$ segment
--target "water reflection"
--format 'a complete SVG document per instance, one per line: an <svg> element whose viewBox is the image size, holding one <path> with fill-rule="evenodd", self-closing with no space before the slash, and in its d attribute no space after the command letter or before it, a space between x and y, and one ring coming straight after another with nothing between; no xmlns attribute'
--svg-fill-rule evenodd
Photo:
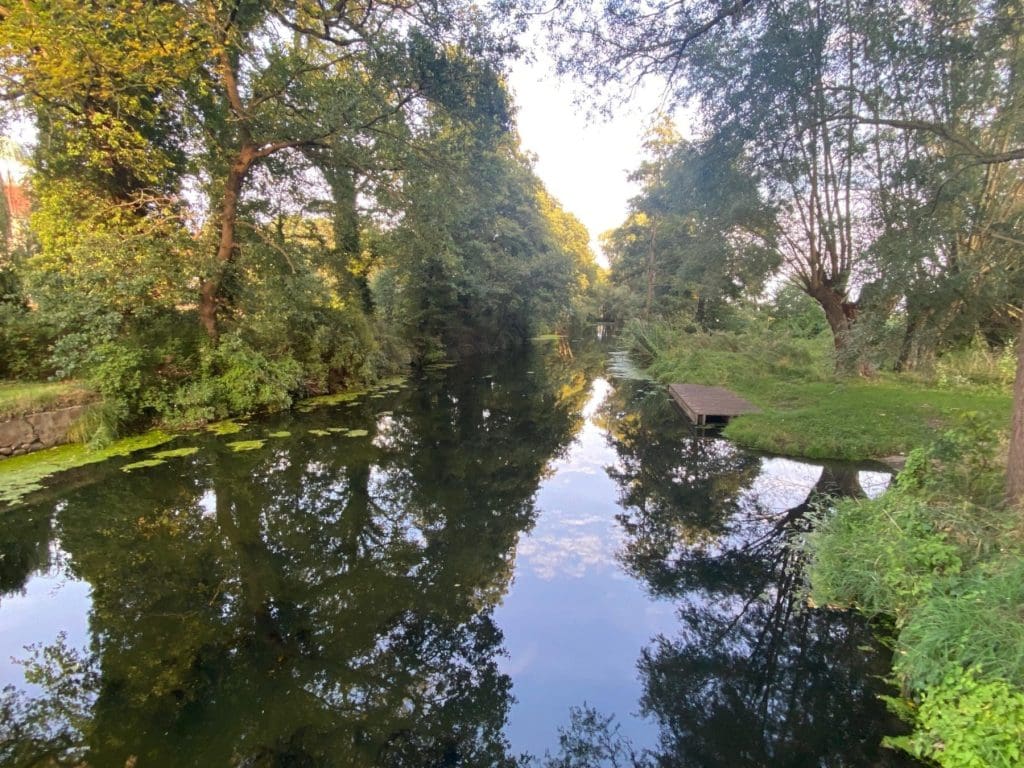
<svg viewBox="0 0 1024 768"><path fill-rule="evenodd" d="M620 556L625 569L646 584L652 595L675 601L680 625L675 633L658 635L642 652L638 665L644 688L640 709L659 722L659 744L646 755L650 764L717 766L818 766L911 764L878 744L896 726L877 697L887 691L879 679L888 671L885 654L863 652L875 645L868 627L855 615L804 607L801 552L793 543L811 525L809 514L834 495L863 495L858 471L845 466L824 466L810 491L794 488L754 489L762 473L761 460L721 440L689 434L669 412L663 398L647 398L624 383L605 407L605 421L620 461L609 472L619 485L623 510L618 517L626 537ZM789 502L782 509L765 503L789 495Z"/></svg>
<svg viewBox="0 0 1024 768"><path fill-rule="evenodd" d="M50 759L88 765L510 765L514 762L502 731L511 699L509 677L498 670L503 635L492 619L493 608L508 588L517 540L534 522L533 495L548 459L562 450L577 429L585 385L556 364L539 376L510 376L498 366L483 382L452 372L419 383L385 415L349 413L348 418L370 425L366 439L317 440L306 436L247 453L231 453L214 441L185 463L82 488L68 496L52 528L70 554L69 576L92 584L89 658L72 662L96 672L53 694L90 702L72 724L79 740L68 744L69 728L54 713L8 694L3 736L5 764L30 765ZM23 509L21 529L10 533L11 573L3 586L16 589L46 559L50 509ZM39 660L44 668L68 657L56 644ZM29 732L60 734L59 744L27 738Z"/></svg>
<svg viewBox="0 0 1024 768"><path fill-rule="evenodd" d="M15 766L506 766L627 764L717 766L897 764L877 743L891 725L876 697L886 665L862 623L847 615L800 610L800 563L791 541L809 526L807 513L827 492L856 492L861 476L842 467L827 468L799 493L766 480L795 474L717 440L695 439L660 394L638 383L604 381L605 351L552 346L531 357L492 360L425 375L400 394L251 424L241 439L291 431L253 451L232 453L221 438L191 437L200 452L142 472L121 473L117 464L86 468L31 505L8 512L0 536L0 623L40 584L40 573L75 584L88 617L88 633L58 638L46 622L60 618L60 600L40 611L27 684L0 697L0 764ZM561 754L532 760L522 756L523 732L547 733L558 721L575 730ZM580 702L593 692L625 726L613 755L607 716L581 709L571 721L563 700Z"/></svg>

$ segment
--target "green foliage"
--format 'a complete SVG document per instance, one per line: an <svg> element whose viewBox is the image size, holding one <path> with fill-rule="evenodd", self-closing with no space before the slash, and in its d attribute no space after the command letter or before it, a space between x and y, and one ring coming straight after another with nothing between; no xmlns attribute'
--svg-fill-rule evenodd
<svg viewBox="0 0 1024 768"><path fill-rule="evenodd" d="M908 452L915 447L936 440L946 430L962 423L964 414L973 413L980 439L990 441L1006 427L1011 403L1007 393L976 389L930 388L916 380L883 375L871 379L838 376L832 373L832 346L827 334L810 338L792 337L770 321L754 314L739 333L686 333L667 323L633 323L626 328L628 338L641 339L644 354L654 356L647 371L664 384L683 382L728 387L760 407L762 412L732 419L723 434L745 446L773 453L817 458L868 459Z"/></svg>
<svg viewBox="0 0 1024 768"><path fill-rule="evenodd" d="M430 123L429 147L440 162L419 162L404 175L402 197L394 203L403 213L399 226L371 233L369 239L379 260L372 275L373 299L383 317L401 327L419 363L428 365L458 354L503 349L524 344L529 337L543 330L566 330L590 312L588 298L598 274L584 227L545 192L506 124L495 130L480 130L436 113ZM468 75L485 83L480 63L462 62ZM488 109L476 119L487 123L503 113ZM507 100L509 94L500 88L495 93Z"/></svg>
<svg viewBox="0 0 1024 768"><path fill-rule="evenodd" d="M1021 765L1024 760L1024 692L1009 685L1003 680L980 680L976 670L951 665L939 683L923 692L917 716L917 728L911 736L889 739L891 745L904 749L917 757L932 760L945 768L1010 768Z"/></svg>
<svg viewBox="0 0 1024 768"><path fill-rule="evenodd" d="M46 365L49 346L52 342L52 331L41 322L37 314L30 310L20 274L19 264L13 262L7 265L0 263L0 378L41 379L53 373Z"/></svg>
<svg viewBox="0 0 1024 768"><path fill-rule="evenodd" d="M983 679L1006 681L1024 692L1024 621L1019 610L1024 603L1024 561L1019 552L981 563L948 585L946 589L933 591L922 585L930 594L913 611L900 634L900 644L904 651L896 663L896 671L908 680L915 689L925 689L942 683L943 671L951 665L970 667Z"/></svg>
<svg viewBox="0 0 1024 768"><path fill-rule="evenodd" d="M913 452L894 486L877 499L841 502L806 539L812 558L809 574L815 600L856 607L870 614L894 617L897 632L894 663L896 673L916 702L895 707L916 728L910 736L892 740L893 744L944 766L1019 766L1024 725L1024 601L1024 543L1016 511L1002 507L995 437L974 418L968 418L961 429L948 431L931 447Z"/></svg>
<svg viewBox="0 0 1024 768"><path fill-rule="evenodd" d="M611 281L642 298L643 317L687 316L690 322L705 329L724 326L732 306L742 299L758 295L766 279L778 267L778 253L773 246L774 224L771 211L761 198L758 185L740 157L681 141L670 126L661 122L646 142L650 158L632 176L643 183L642 192L631 201L629 219L605 237L605 248L611 263Z"/></svg>
<svg viewBox="0 0 1024 768"><path fill-rule="evenodd" d="M278 410L291 405L293 392L299 389L302 376L301 365L289 358L271 360L261 352L253 348L237 335L222 337L220 344L215 348L205 347L200 354L200 375L197 381L184 387L174 402L175 418L183 423L193 423L225 418L230 415L250 413L260 410Z"/></svg>
<svg viewBox="0 0 1024 768"><path fill-rule="evenodd" d="M824 517L815 531L808 536L808 545L814 556L809 572L813 600L820 604L852 605L871 616L890 615L901 625L936 586L961 571L962 564L957 548L933 528L931 511L925 502L894 489L875 500L839 502L834 511Z"/></svg>
<svg viewBox="0 0 1024 768"><path fill-rule="evenodd" d="M968 346L946 352L936 360L934 375L937 384L943 387L982 386L1001 391L1008 389L1013 383L1016 365L1016 355L1012 345L993 349L980 338L976 336Z"/></svg>
<svg viewBox="0 0 1024 768"><path fill-rule="evenodd" d="M33 118L41 136L33 156L33 251L14 263L4 248L0 309L0 376L81 377L103 397L97 439L150 422L184 423L285 406L296 398L363 384L407 361L412 344L440 358L443 350L515 343L530 323L555 325L568 317L589 276L580 261L587 233L552 202L540 213L539 187L516 152L510 101L500 73L505 46L483 16L455 0L425 10L367 4L329 10L305 4L164 4L137 14L116 3L100 3L83 10L64 0L22 3L5 14L0 34L0 64L15 108ZM408 280L381 314L389 321L411 308L413 322L379 323L367 284L380 256L363 236L383 221L419 223L391 266ZM431 217L447 211L448 173L453 170L472 194L435 228ZM439 244L440 272L420 256ZM451 294L454 303L433 307L435 296ZM496 221L497 246L482 231ZM568 244L549 248L555 228ZM492 190L509 192L487 208Z"/></svg>
<svg viewBox="0 0 1024 768"><path fill-rule="evenodd" d="M820 306L797 286L791 283L787 283L774 294L770 307L771 328L783 334L799 338L812 339L828 332L828 325Z"/></svg>

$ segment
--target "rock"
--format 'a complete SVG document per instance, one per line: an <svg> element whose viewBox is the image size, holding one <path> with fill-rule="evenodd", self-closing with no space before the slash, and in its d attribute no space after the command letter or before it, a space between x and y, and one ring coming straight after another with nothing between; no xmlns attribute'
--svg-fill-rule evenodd
<svg viewBox="0 0 1024 768"><path fill-rule="evenodd" d="M14 456L66 443L73 428L89 407L80 405L20 416L0 423L0 456Z"/></svg>

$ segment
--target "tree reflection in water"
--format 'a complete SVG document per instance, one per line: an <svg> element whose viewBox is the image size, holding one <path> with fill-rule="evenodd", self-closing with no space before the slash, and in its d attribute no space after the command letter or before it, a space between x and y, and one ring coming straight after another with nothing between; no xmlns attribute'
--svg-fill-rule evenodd
<svg viewBox="0 0 1024 768"><path fill-rule="evenodd" d="M852 613L812 609L804 606L801 553L794 543L809 526L808 513L832 495L862 493L855 469L827 465L807 496L787 508L770 509L755 489L762 461L719 439L690 434L662 396L648 398L622 385L605 407L605 424L619 461L608 471L620 486L625 541L620 557L625 570L645 583L653 596L677 602L680 625L677 635L656 637L642 653L638 665L644 687L641 710L659 723L660 743L646 758L655 766L774 766L911 765L903 756L879 746L883 736L899 728L878 697L888 691L880 678L888 671L888 661L865 622Z"/></svg>
<svg viewBox="0 0 1024 768"><path fill-rule="evenodd" d="M547 462L571 441L589 383L575 365L556 363L529 376L514 375L497 364L487 380L450 372L426 378L377 416L370 398L346 416L374 426L365 438L316 439L303 435L248 453L232 453L212 439L200 453L174 463L76 490L60 501L53 528L70 557L70 575L92 584L90 659L75 659L54 645L36 668L43 675L76 665L93 670L74 687L54 685L50 695L5 694L0 757L9 765L496 766L517 764L502 733L511 699L510 680L498 667L503 638L491 612L508 588L517 540L534 522L533 498ZM24 531L1 546L15 553L3 586L17 589L43 556L53 507L21 510ZM68 725L55 710L75 699L82 712ZM302 431L335 418L337 411L303 416ZM513 371L527 368L523 361L510 361Z"/></svg>
<svg viewBox="0 0 1024 768"><path fill-rule="evenodd" d="M553 349L547 360L507 360L480 371L432 373L392 400L365 398L352 408L327 409L252 426L252 438L285 428L295 434L250 452L231 453L220 438L199 439L201 452L128 476L114 466L89 468L35 505L7 512L0 534L0 601L41 570L59 570L92 586L88 649L79 655L61 641L39 649L32 670L37 688L6 692L0 702L0 764L15 766L513 766L537 764L514 755L503 733L512 699L511 682L500 666L504 641L492 613L509 588L519 539L535 521L534 496L552 458L561 455L576 434L600 354L560 355ZM828 468L808 496L776 509L757 494L763 462L718 440L690 436L662 394L637 400L622 381L597 416L619 458L610 473L620 488L621 566L656 599L676 605L680 629L654 638L641 653L642 711L659 723L659 744L647 753L618 737L608 716L583 708L572 714L559 754L542 761L551 766L787 766L898 765L900 758L877 747L892 724L877 698L887 664L862 622L847 614L801 609L801 562L791 543L808 525L807 513L828 490L856 491L856 473ZM364 437L309 435L340 424L369 430Z"/></svg>

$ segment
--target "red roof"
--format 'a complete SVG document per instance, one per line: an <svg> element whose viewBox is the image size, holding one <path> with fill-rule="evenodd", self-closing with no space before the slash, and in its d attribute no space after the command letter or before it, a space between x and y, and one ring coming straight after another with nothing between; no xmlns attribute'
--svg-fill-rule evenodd
<svg viewBox="0 0 1024 768"><path fill-rule="evenodd" d="M30 201L27 189L20 185L9 180L2 184L4 196L5 196L8 209L13 219L24 219L28 218L30 211Z"/></svg>

